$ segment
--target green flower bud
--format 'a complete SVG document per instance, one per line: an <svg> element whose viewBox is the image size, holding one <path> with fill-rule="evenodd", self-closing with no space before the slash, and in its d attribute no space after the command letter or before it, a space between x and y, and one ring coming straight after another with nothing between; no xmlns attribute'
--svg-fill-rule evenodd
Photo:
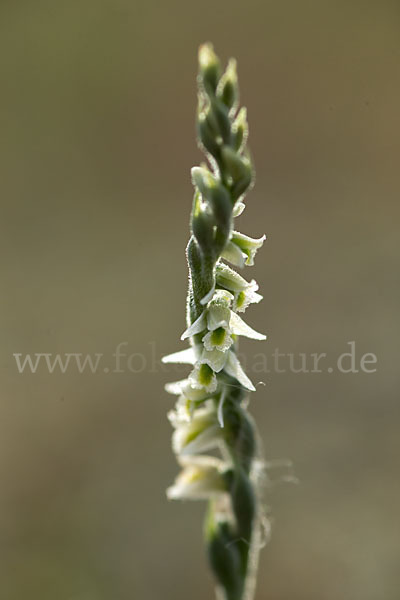
<svg viewBox="0 0 400 600"><path fill-rule="evenodd" d="M211 43L207 43L200 46L199 51L199 77L203 85L206 92L210 94L214 94L216 90L221 74L221 67L220 62L214 51L213 47Z"/></svg>
<svg viewBox="0 0 400 600"><path fill-rule="evenodd" d="M231 113L235 111L239 100L239 92L236 65L236 59L230 59L226 71L222 76L218 85L217 91L217 95L227 107Z"/></svg>
<svg viewBox="0 0 400 600"><path fill-rule="evenodd" d="M229 112L227 107L222 102L217 99L211 99L211 112L218 128L218 131L222 139L225 144L230 144L231 140L231 122L229 118Z"/></svg>
<svg viewBox="0 0 400 600"><path fill-rule="evenodd" d="M241 152L245 145L247 140L248 134L247 111L245 107L242 107L239 112L235 120L232 125L232 146L236 152Z"/></svg>
<svg viewBox="0 0 400 600"><path fill-rule="evenodd" d="M192 227L192 231L203 252L204 253L213 254L213 241L214 237L213 232L213 220L212 215L208 212L203 204L200 192L196 189L194 196L191 223Z"/></svg>
<svg viewBox="0 0 400 600"><path fill-rule="evenodd" d="M235 201L240 196L241 196L251 183L252 179L252 166L248 158L242 157L228 146L224 146L222 149L222 159L232 179L232 194Z"/></svg>
<svg viewBox="0 0 400 600"><path fill-rule="evenodd" d="M217 139L219 134L215 134L213 130L212 124L208 115L205 111L199 113L197 120L197 130L199 139L201 143L204 147L210 154L214 156L218 156L220 149L220 145ZM222 137L221 140L222 143Z"/></svg>
<svg viewBox="0 0 400 600"><path fill-rule="evenodd" d="M205 199L209 201L213 211L218 226L228 235L230 227L232 215L232 203L228 191L212 173L205 168L197 167L192 168L192 178L193 182L199 189Z"/></svg>

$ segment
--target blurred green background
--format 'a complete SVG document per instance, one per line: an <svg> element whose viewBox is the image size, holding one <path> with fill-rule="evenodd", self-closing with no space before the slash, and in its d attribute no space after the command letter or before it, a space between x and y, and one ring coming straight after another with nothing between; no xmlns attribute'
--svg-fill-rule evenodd
<svg viewBox="0 0 400 600"><path fill-rule="evenodd" d="M163 384L179 375L172 369L160 369L159 356L181 348L187 277L184 253L192 195L189 170L202 159L194 140L196 54L199 43L210 39L224 60L233 54L238 60L242 99L249 111L250 143L257 170L257 181L239 227L247 234L269 236L253 270L266 299L247 313L249 324L269 334L266 344L243 344L250 363L254 354L326 352L333 360L355 340L357 357L371 351L379 357L376 373L272 373L252 375L267 382L254 396L250 407L258 422L268 459L292 458L300 485L279 484L277 472L266 499L273 521L272 539L262 554L256 600L397 600L400 594L398 513L400 485L398 314L399 298L398 254L400 121L399 34L400 7L398 1L351 1L143 2L129 0L3 1L0 8L1 140L2 389L0 416L0 597L5 600L171 600L212 598L212 587L201 540L202 503L167 503L165 491L177 472L166 414L174 400L163 392ZM103 353L111 366L118 343L127 342L124 351L145 356L134 356L134 372L79 374L76 370L19 374L12 353Z"/></svg>

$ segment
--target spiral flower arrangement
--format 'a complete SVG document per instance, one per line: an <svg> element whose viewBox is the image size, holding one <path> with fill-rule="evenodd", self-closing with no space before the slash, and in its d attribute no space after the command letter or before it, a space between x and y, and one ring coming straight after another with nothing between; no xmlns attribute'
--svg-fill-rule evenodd
<svg viewBox="0 0 400 600"><path fill-rule="evenodd" d="M235 60L231 58L224 73L211 44L203 44L199 51L197 131L200 146L209 162L192 169L192 180L195 189L191 217L191 235L187 248L187 258L189 269L189 286L187 304L187 328L181 340L189 340L189 348L164 357L163 363L188 363L193 368L187 379L165 385L167 391L178 396L175 409L168 414L173 427L172 446L182 470L166 494L172 499L204 499L209 502L205 524L205 537L210 563L216 579L218 597L225 600L249 600L253 597L260 528L259 475L262 464L255 425L247 410L247 397L255 388L237 358L237 339L239 335L263 341L266 337L248 326L240 316L250 304L261 302L257 283L244 278L227 263L240 268L253 265L256 252L263 244L265 236L255 239L234 230L234 220L245 210L244 197L254 181L254 172L247 146L248 128L245 108L238 109L239 95Z"/></svg>

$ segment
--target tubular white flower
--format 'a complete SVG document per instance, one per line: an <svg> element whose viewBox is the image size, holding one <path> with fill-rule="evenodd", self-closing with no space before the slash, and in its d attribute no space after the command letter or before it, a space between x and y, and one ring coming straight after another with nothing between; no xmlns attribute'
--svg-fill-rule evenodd
<svg viewBox="0 0 400 600"><path fill-rule="evenodd" d="M216 266L216 280L218 285L232 292L239 292L244 290L250 285L248 281L235 271L223 262L218 262Z"/></svg>
<svg viewBox="0 0 400 600"><path fill-rule="evenodd" d="M244 312L249 305L253 303L259 303L264 297L256 292L259 288L259 287L256 281L252 280L248 285L246 289L235 293L234 297L233 308L235 310L238 312Z"/></svg>
<svg viewBox="0 0 400 600"><path fill-rule="evenodd" d="M215 294L201 315L182 335L182 339L208 330L202 339L204 347L199 359L201 363L209 365L214 371L219 372L225 364L227 357L223 358L223 354L231 347L234 341L232 335L241 335L252 339L265 340L266 336L257 332L246 324L230 307L233 301L237 303L237 299L229 292L225 290L216 290ZM257 286L256 282L248 283L236 273L238 279L232 278L234 286L245 288L239 293L245 296L237 296L241 301L241 306L248 304L252 301L258 302L258 298L254 297ZM181 353L177 353L173 358L181 359ZM198 354L198 345L194 351L194 355ZM171 362L170 356L166 358ZM189 352L188 357L192 356Z"/></svg>
<svg viewBox="0 0 400 600"><path fill-rule="evenodd" d="M169 499L188 499L192 500L203 499L208 499L219 496L226 493L228 489L227 481L223 474L226 469L226 465L223 461L213 457L205 456L191 456L189 457L181 457L178 459L183 469L176 479L174 485L167 489L167 495Z"/></svg>
<svg viewBox="0 0 400 600"><path fill-rule="evenodd" d="M263 297L257 293L258 285L254 279L249 282L227 265L223 263L218 263L216 269L216 279L218 284L234 293L233 310L239 312L244 312L251 303L257 303L261 301Z"/></svg>
<svg viewBox="0 0 400 600"><path fill-rule="evenodd" d="M263 244L266 238L265 234L260 238L252 238L246 235L236 231L233 231L231 241L235 246L241 250L245 257L245 264L249 266L254 265L254 258L257 251Z"/></svg>
<svg viewBox="0 0 400 600"><path fill-rule="evenodd" d="M178 411L174 411L169 416L171 422L175 429L172 440L173 449L176 454L183 455L190 455L200 453L218 447L221 440L221 428L218 422L218 417L214 406L197 409L189 421Z"/></svg>
<svg viewBox="0 0 400 600"><path fill-rule="evenodd" d="M206 308L201 314L185 331L180 338L183 340L193 336L207 329L211 331L228 324L229 320L229 308L235 297L228 291L224 290L215 290L211 299L208 303Z"/></svg>
<svg viewBox="0 0 400 600"><path fill-rule="evenodd" d="M206 399L210 396L206 391L198 387L194 387L189 379L186 379L178 381L165 384L165 390L169 393L174 395L183 396L188 399L192 401L201 401Z"/></svg>
<svg viewBox="0 0 400 600"><path fill-rule="evenodd" d="M194 388L200 389L206 392L210 393L215 392L218 386L217 379L215 373L212 368L205 362L201 363L199 362L195 364L194 368L189 376L189 380L191 384Z"/></svg>

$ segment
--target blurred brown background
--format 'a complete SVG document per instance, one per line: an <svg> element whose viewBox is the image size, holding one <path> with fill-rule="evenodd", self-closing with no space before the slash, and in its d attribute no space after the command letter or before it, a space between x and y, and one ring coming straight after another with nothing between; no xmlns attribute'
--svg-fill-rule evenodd
<svg viewBox="0 0 400 600"><path fill-rule="evenodd" d="M398 1L356 1L140 2L129 0L3 1L0 8L1 140L2 387L0 421L0 597L5 600L171 600L212 598L212 583L203 553L201 534L203 503L167 503L164 491L177 473L166 415L174 400L163 392L163 383L178 377L174 370L162 371L158 358L181 347L186 289L185 248L192 194L189 170L202 159L194 140L196 54L199 43L210 39L223 59L238 58L242 101L249 109L250 143L257 169L257 184L249 196L239 229L253 236L270 236L253 269L266 300L246 313L251 326L269 333L267 344L243 344L249 358L260 352L326 352L333 361L355 340L357 360L366 351L378 356L377 373L272 373L254 376L265 380L250 404L259 425L268 458L292 458L300 485L274 485L266 498L273 520L273 535L261 558L257 600L397 600L400 594L398 509L399 503L398 252L400 123L399 30L400 7ZM126 340L125 353L143 353L147 365L134 356L134 372L79 374L76 370L19 374L12 353L103 353L111 368L116 345Z"/></svg>

